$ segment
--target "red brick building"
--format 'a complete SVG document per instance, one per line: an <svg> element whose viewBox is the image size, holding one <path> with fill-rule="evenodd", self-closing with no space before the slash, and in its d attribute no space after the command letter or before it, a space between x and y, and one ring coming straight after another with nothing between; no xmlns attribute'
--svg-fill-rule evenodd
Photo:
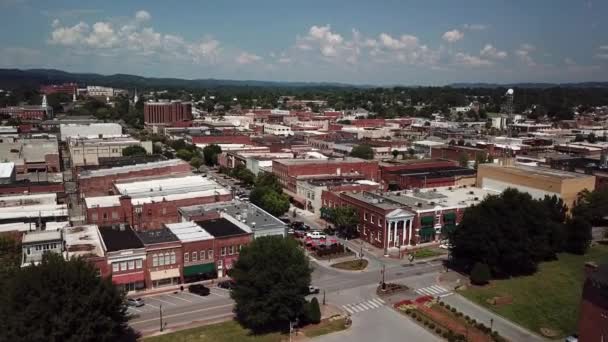
<svg viewBox="0 0 608 342"><path fill-rule="evenodd" d="M366 160L355 158L344 158L342 159L328 159L324 160L316 159L285 159L273 161L273 171L284 188L293 193L297 191L297 179L313 178L316 176L326 177L330 175L345 176L362 175L367 179L375 181L379 179L378 161Z"/></svg>
<svg viewBox="0 0 608 342"><path fill-rule="evenodd" d="M580 307L578 327L579 341L602 341L608 338L608 264L602 264L600 265L590 262L585 264L585 279Z"/></svg>
<svg viewBox="0 0 608 342"><path fill-rule="evenodd" d="M192 103L183 103L179 101L173 101L171 102L148 102L144 103L144 123L147 125L172 125L179 122L188 121L192 120Z"/></svg>
<svg viewBox="0 0 608 342"><path fill-rule="evenodd" d="M87 170L81 171L78 175L78 185L81 196L87 196L85 197L96 196L111 195L115 194L114 183L118 181L137 180L153 177L174 176L191 174L191 166L187 163L179 159L168 160L110 168L109 169Z"/></svg>
<svg viewBox="0 0 608 342"><path fill-rule="evenodd" d="M71 96L72 95L77 93L78 85L75 83L65 83L61 84L44 85L40 87L40 93L47 95L58 93L67 94Z"/></svg>
<svg viewBox="0 0 608 342"><path fill-rule="evenodd" d="M146 273L146 253L144 245L130 226L123 224L100 226L99 229L104 244L106 248L106 260L108 272L106 275L102 270L102 276L111 276L112 282L120 289L128 292L133 291L141 290L145 288Z"/></svg>
<svg viewBox="0 0 608 342"><path fill-rule="evenodd" d="M183 276L185 282L197 281L203 279L211 279L217 277L215 262L214 243L214 237L204 230L198 225L191 221L185 221L177 223L167 224L166 227L169 230L178 238L182 245L183 261Z"/></svg>
<svg viewBox="0 0 608 342"><path fill-rule="evenodd" d="M0 185L0 195L13 195L28 193L28 194L39 193L52 193L63 194L65 191L63 183L47 182L43 182L17 181L12 183Z"/></svg>
<svg viewBox="0 0 608 342"><path fill-rule="evenodd" d="M231 193L213 181L199 176L188 176L175 178L166 178L127 183L114 183L114 191L119 195L91 197L85 197L86 219L88 223L109 224L128 223L136 230L149 230L160 229L164 224L169 223L179 222L178 208L180 207L226 201L230 201L232 197Z"/></svg>
<svg viewBox="0 0 608 342"><path fill-rule="evenodd" d="M456 161L441 159L425 159L421 160L389 161L380 163L379 165L383 184L389 189L394 190L420 188L431 188L449 186L470 185L474 185L476 180L476 172L472 169L460 167Z"/></svg>
<svg viewBox="0 0 608 342"><path fill-rule="evenodd" d="M431 158L438 158L451 160L457 162L461 160L463 155L466 156L469 161L473 161L479 158L487 159L488 155L495 156L494 145L488 145L487 149L483 148L470 147L466 146L450 145L448 146L440 146L431 148Z"/></svg>
<svg viewBox="0 0 608 342"><path fill-rule="evenodd" d="M228 132L224 132L223 134L207 135L195 135L191 136L191 140L192 144L243 144L248 145L252 144L250 136L232 133Z"/></svg>
<svg viewBox="0 0 608 342"><path fill-rule="evenodd" d="M23 106L15 106L0 108L0 116L4 117L8 117L23 120L32 120L41 121L47 118L51 118L53 114L52 107L47 107L32 105L25 105Z"/></svg>
<svg viewBox="0 0 608 342"><path fill-rule="evenodd" d="M220 218L216 219L195 222L204 230L214 237L214 251L216 268L218 277L226 276L238 258L241 248L250 243L253 239L253 233L243 224L231 218Z"/></svg>
<svg viewBox="0 0 608 342"><path fill-rule="evenodd" d="M145 273L145 284L146 288L156 288L166 286L177 285L183 283L183 261L182 244L175 234L170 230L166 228L162 228L154 231L144 231L136 233L144 245L146 253L145 265L144 269Z"/></svg>

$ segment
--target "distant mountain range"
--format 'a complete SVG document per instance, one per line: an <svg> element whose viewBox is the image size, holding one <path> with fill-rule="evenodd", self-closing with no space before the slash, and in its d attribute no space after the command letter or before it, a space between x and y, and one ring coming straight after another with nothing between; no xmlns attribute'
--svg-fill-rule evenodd
<svg viewBox="0 0 608 342"><path fill-rule="evenodd" d="M30 69L26 70L14 69L0 69L0 88L9 88L21 85L35 86L68 82L74 82L84 85L98 85L122 88L173 88L188 88L192 89L201 88L236 87L294 88L313 87L337 88L366 87L339 83L311 82L283 82L248 80L197 79L192 80L175 78L156 78L125 74L103 75L91 73L73 73L52 69Z"/></svg>
<svg viewBox="0 0 608 342"><path fill-rule="evenodd" d="M73 73L52 69L30 69L26 70L14 69L0 69L0 88L12 88L20 86L26 86L37 87L41 85L69 82L74 82L84 85L98 85L122 88L179 88L192 89L232 87L297 88L365 88L377 87L372 85L358 85L328 82L283 82L248 80L198 79L160 78L146 77L125 74L103 75L91 73ZM584 82L582 83L520 83L506 84L484 83L454 83L447 85L456 88L546 88L557 86L583 88L608 88L608 82Z"/></svg>

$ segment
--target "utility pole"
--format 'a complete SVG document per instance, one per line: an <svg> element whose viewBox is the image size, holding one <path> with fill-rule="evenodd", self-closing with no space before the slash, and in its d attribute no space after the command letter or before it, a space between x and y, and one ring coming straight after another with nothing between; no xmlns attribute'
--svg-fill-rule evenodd
<svg viewBox="0 0 608 342"><path fill-rule="evenodd" d="M382 273L382 277L381 286L383 290L385 287L385 263L384 265L383 263L381 273Z"/></svg>
<svg viewBox="0 0 608 342"><path fill-rule="evenodd" d="M162 309L162 305L161 303L159 307L160 319L160 332L163 332L163 322Z"/></svg>
<svg viewBox="0 0 608 342"><path fill-rule="evenodd" d="M493 320L494 322L493 318L490 318L490 335L489 339L490 341L492 340L493 326Z"/></svg>
<svg viewBox="0 0 608 342"><path fill-rule="evenodd" d="M326 305L326 292L327 291L323 290L323 305Z"/></svg>

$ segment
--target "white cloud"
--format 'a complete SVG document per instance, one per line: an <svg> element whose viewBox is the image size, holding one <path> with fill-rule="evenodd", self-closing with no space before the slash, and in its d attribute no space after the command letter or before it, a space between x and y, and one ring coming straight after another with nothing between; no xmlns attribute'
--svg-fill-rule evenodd
<svg viewBox="0 0 608 342"><path fill-rule="evenodd" d="M568 57L564 59L564 64L569 65L576 65L577 63L571 58Z"/></svg>
<svg viewBox="0 0 608 342"><path fill-rule="evenodd" d="M521 50L530 51L535 51L536 49L537 48L533 45L528 43L523 43L525 44L521 44L520 48Z"/></svg>
<svg viewBox="0 0 608 342"><path fill-rule="evenodd" d="M456 29L450 31L448 31L443 34L442 39L448 42L452 43L460 40L464 38L464 33Z"/></svg>
<svg viewBox="0 0 608 342"><path fill-rule="evenodd" d="M515 55L524 63L529 66L536 66L537 64L534 59L531 55L531 52L536 51L536 47L533 45L526 43L523 44L519 46L521 47L515 51Z"/></svg>
<svg viewBox="0 0 608 342"><path fill-rule="evenodd" d="M144 56L157 55L163 58L168 56L182 59L191 58L194 62L209 61L214 62L220 51L220 42L211 38L205 38L197 42L188 42L181 36L170 34L165 34L155 31L153 27L144 26L146 21L151 19L150 13L142 10L137 13L119 28L115 27L116 22L96 22L91 26L85 22L81 22L73 26L63 26L59 20L53 20L51 38L48 40L49 44L75 48L80 53L94 53L102 55L116 55L120 53L131 52Z"/></svg>
<svg viewBox="0 0 608 342"><path fill-rule="evenodd" d="M417 37L410 35L403 35L398 39L394 38L388 34L382 32L379 36L379 42L385 47L392 50L396 50L412 48L418 46L419 41Z"/></svg>
<svg viewBox="0 0 608 342"><path fill-rule="evenodd" d="M262 57L251 53L246 52L242 52L239 56L237 56L235 60L237 64L244 65L254 63L262 60Z"/></svg>
<svg viewBox="0 0 608 342"><path fill-rule="evenodd" d="M149 21L151 18L151 17L150 13L144 10L140 10L136 12L135 17L136 21L141 22Z"/></svg>
<svg viewBox="0 0 608 342"><path fill-rule="evenodd" d="M608 51L608 45L603 45L598 47L600 48L598 49Z"/></svg>
<svg viewBox="0 0 608 342"><path fill-rule="evenodd" d="M607 60L608 60L608 53L599 53L594 56L594 57L598 59Z"/></svg>
<svg viewBox="0 0 608 342"><path fill-rule="evenodd" d="M464 24L463 26L465 30L478 31L485 30L489 27L487 25L481 24Z"/></svg>
<svg viewBox="0 0 608 342"><path fill-rule="evenodd" d="M490 44L486 44L481 50L480 52L480 56L495 59L505 59L508 55L509 54L505 51L501 51L497 49L497 48Z"/></svg>
<svg viewBox="0 0 608 342"><path fill-rule="evenodd" d="M458 64L476 67L481 66L489 66L494 64L491 61L483 59L479 57L464 53L460 52L454 55L454 61L457 65Z"/></svg>

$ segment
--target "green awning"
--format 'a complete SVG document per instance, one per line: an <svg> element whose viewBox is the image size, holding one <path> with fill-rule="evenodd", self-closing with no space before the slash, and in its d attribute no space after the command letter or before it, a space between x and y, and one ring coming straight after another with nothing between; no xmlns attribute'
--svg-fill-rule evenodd
<svg viewBox="0 0 608 342"><path fill-rule="evenodd" d="M435 234L435 229L431 227L424 227L419 229L419 235L422 236L434 236Z"/></svg>
<svg viewBox="0 0 608 342"><path fill-rule="evenodd" d="M425 216L421 217L421 225L424 226L432 226L434 223L434 218L431 216Z"/></svg>
<svg viewBox="0 0 608 342"><path fill-rule="evenodd" d="M447 224L442 227L442 234L448 234L454 231L456 227L456 225L454 224Z"/></svg>
<svg viewBox="0 0 608 342"><path fill-rule="evenodd" d="M451 212L443 215L444 220L449 221L455 221L456 219L456 213Z"/></svg>
<svg viewBox="0 0 608 342"><path fill-rule="evenodd" d="M215 264L213 263L209 263L205 264L202 264L187 266L184 267L184 276L190 276L208 273L215 271Z"/></svg>

